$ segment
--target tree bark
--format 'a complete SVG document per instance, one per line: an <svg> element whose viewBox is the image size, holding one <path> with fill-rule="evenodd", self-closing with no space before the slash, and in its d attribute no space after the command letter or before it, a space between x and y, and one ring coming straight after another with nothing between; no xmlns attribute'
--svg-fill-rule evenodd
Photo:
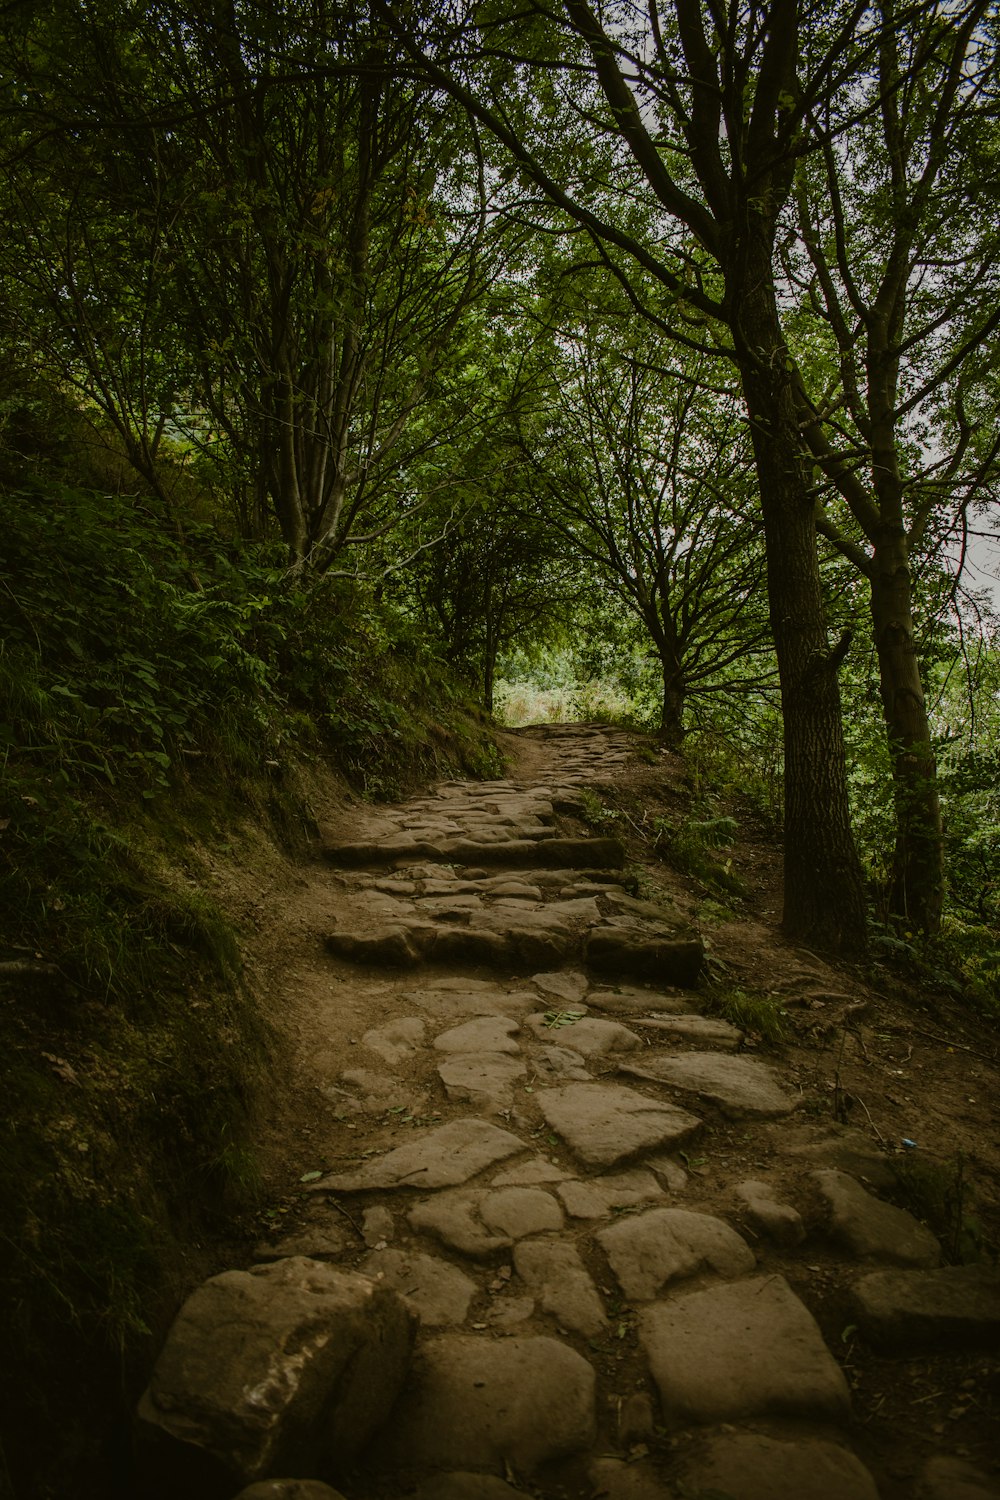
<svg viewBox="0 0 1000 1500"><path fill-rule="evenodd" d="M871 613L879 667L883 711L892 767L896 831L889 914L931 934L939 930L943 892L943 838L935 759L915 643L912 616L912 582L905 535L901 527L885 528L875 546L871 576Z"/></svg>
<svg viewBox="0 0 1000 1500"><path fill-rule="evenodd" d="M678 681L674 673L664 666L664 676L659 735L666 747L675 751L681 749L685 735L683 713L685 698L683 687Z"/></svg>
<svg viewBox="0 0 1000 1500"><path fill-rule="evenodd" d="M769 237L764 224L757 235L747 234L730 283L731 324L753 439L765 532L769 611L779 669L784 727L785 783L784 891L783 929L790 938L845 953L865 948L866 920L862 873L851 829L837 669L844 650L830 650L816 549L815 511L805 467L791 378L791 364L784 342L771 274Z"/></svg>

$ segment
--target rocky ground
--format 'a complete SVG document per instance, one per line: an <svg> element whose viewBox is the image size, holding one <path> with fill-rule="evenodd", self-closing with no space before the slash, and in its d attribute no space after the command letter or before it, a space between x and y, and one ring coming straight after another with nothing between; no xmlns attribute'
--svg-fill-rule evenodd
<svg viewBox="0 0 1000 1500"><path fill-rule="evenodd" d="M997 1079L996 1048L959 1036L943 1015L915 1011L776 936L772 848L743 846L743 875L755 867L754 895L735 913L652 862L647 846L620 838L638 830L645 771L629 735L589 726L550 727L520 736L520 763L508 781L448 784L398 807L341 809L317 870L272 921L293 923L300 937L276 986L299 1066L286 1108L297 1189L275 1208L254 1262L207 1281L183 1307L139 1409L147 1493L268 1500L413 1496L418 1500L773 1500L984 1500L999 1497L1000 1281L988 1248L999 1166L990 1126ZM780 1000L790 1032L781 1046L720 1015L714 996L732 985ZM594 833L594 785L619 812Z"/></svg>

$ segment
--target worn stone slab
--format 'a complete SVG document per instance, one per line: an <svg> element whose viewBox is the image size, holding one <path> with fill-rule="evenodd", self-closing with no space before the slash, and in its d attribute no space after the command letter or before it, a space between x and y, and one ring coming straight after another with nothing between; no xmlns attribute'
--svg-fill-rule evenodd
<svg viewBox="0 0 1000 1500"><path fill-rule="evenodd" d="M542 1089L536 1096L543 1116L579 1159L592 1166L613 1167L644 1151L679 1145L692 1138L703 1126L698 1118L670 1104L651 1099L629 1088L595 1083L573 1083L560 1088Z"/></svg>
<svg viewBox="0 0 1000 1500"><path fill-rule="evenodd" d="M603 1249L625 1296L635 1300L652 1300L671 1282L710 1272L731 1278L749 1274L756 1266L755 1256L743 1238L722 1221L709 1215L678 1209L662 1208L626 1217L597 1233L595 1237Z"/></svg>
<svg viewBox="0 0 1000 1500"><path fill-rule="evenodd" d="M806 1231L801 1215L790 1205L780 1201L773 1186L767 1183L755 1180L747 1180L738 1184L734 1191L739 1202L756 1229L775 1243L790 1246L800 1245L805 1238Z"/></svg>
<svg viewBox="0 0 1000 1500"><path fill-rule="evenodd" d="M437 1071L449 1099L461 1102L470 1102L481 1107L495 1111L510 1106L514 1085L528 1071L522 1058L487 1052L480 1054L459 1054L450 1056L438 1066Z"/></svg>
<svg viewBox="0 0 1000 1500"><path fill-rule="evenodd" d="M555 1028L546 1025L544 1013L537 1013L526 1018L525 1025L538 1040L548 1043L557 1035L570 1048L585 1057L598 1057L643 1049L643 1042L636 1034L618 1022L586 1016L569 1024Z"/></svg>
<svg viewBox="0 0 1000 1500"><path fill-rule="evenodd" d="M486 1228L479 1214L481 1195L476 1192L445 1192L419 1203L408 1213L408 1223L415 1232L428 1235L447 1247L472 1258L484 1259L510 1247L512 1242L510 1235Z"/></svg>
<svg viewBox="0 0 1000 1500"><path fill-rule="evenodd" d="M438 842L416 839L409 835L398 835L378 840L358 841L327 845L322 852L323 858L336 868L347 869L375 868L418 864L423 861L444 862L442 851L444 841Z"/></svg>
<svg viewBox="0 0 1000 1500"><path fill-rule="evenodd" d="M727 1496L727 1500L775 1500L775 1496L787 1496L799 1500L879 1500L878 1490L869 1471L852 1452L840 1445L822 1439L808 1438L797 1441L780 1441L754 1433L734 1433L718 1436L701 1447L697 1457L686 1460L682 1471L687 1493L709 1493Z"/></svg>
<svg viewBox="0 0 1000 1500"><path fill-rule="evenodd" d="M415 1231L431 1235L447 1246L469 1256L484 1258L510 1246L518 1238L563 1228L562 1208L552 1194L537 1186L506 1186L506 1187L442 1193L415 1206L409 1215L409 1223Z"/></svg>
<svg viewBox="0 0 1000 1500"><path fill-rule="evenodd" d="M385 1248L395 1237L395 1222L393 1214L385 1205L375 1204L364 1209L362 1213L362 1237L367 1248Z"/></svg>
<svg viewBox="0 0 1000 1500"><path fill-rule="evenodd" d="M666 1040L695 1043L708 1047L731 1051L736 1049L742 1044L744 1033L730 1023L722 1019L694 1014L685 1014L672 1017L649 1017L641 1019L642 1026L657 1033Z"/></svg>
<svg viewBox="0 0 1000 1500"><path fill-rule="evenodd" d="M784 1091L775 1069L757 1059L706 1052L680 1053L645 1053L641 1063L622 1063L619 1070L629 1076L647 1079L711 1100L730 1118L764 1118L789 1114L797 1107L798 1099Z"/></svg>
<svg viewBox="0 0 1000 1500"><path fill-rule="evenodd" d="M430 1131L380 1157L369 1160L353 1171L330 1174L311 1186L310 1191L354 1192L375 1189L423 1189L454 1186L465 1182L489 1166L526 1149L525 1144L509 1132L476 1118L461 1118Z"/></svg>
<svg viewBox="0 0 1000 1500"><path fill-rule="evenodd" d="M506 1465L528 1476L543 1465L588 1449L595 1440L595 1375L589 1363L560 1340L544 1337L483 1338L449 1333L426 1342L389 1427L379 1438L380 1451L390 1465L504 1471Z"/></svg>
<svg viewBox="0 0 1000 1500"><path fill-rule="evenodd" d="M542 1311L551 1314L561 1327L587 1338L597 1337L604 1329L607 1322L602 1302L575 1246L565 1241L542 1239L530 1239L517 1244L513 1253L514 1265L518 1275L534 1294Z"/></svg>
<svg viewBox="0 0 1000 1500"><path fill-rule="evenodd" d="M433 939L424 946L425 957L437 964L466 965L506 970L516 963L518 948L508 939L508 935L487 930L480 925L464 927L441 925L433 928Z"/></svg>
<svg viewBox="0 0 1000 1500"><path fill-rule="evenodd" d="M531 976L531 982L541 995L565 1002L565 1008L579 1008L586 994L589 984L587 977L579 971L555 971L544 973L537 973Z"/></svg>
<svg viewBox="0 0 1000 1500"><path fill-rule="evenodd" d="M356 1110L383 1111L390 1108L405 1107L415 1114L421 1113L425 1097L422 1092L415 1092L412 1081L370 1069L346 1069L340 1076L340 1083L346 1087L327 1085L322 1090L338 1107Z"/></svg>
<svg viewBox="0 0 1000 1500"><path fill-rule="evenodd" d="M515 1055L521 1050L513 1037L519 1028L517 1020L502 1016L480 1016L434 1037L433 1045L436 1050L454 1053L503 1053Z"/></svg>
<svg viewBox="0 0 1000 1500"><path fill-rule="evenodd" d="M544 1046L533 1055L531 1061L540 1078L562 1081L589 1081L591 1077L582 1054L572 1048L555 1045Z"/></svg>
<svg viewBox="0 0 1000 1500"><path fill-rule="evenodd" d="M360 1270L375 1281L398 1293L419 1317L423 1327L438 1327L462 1324L465 1320L469 1306L478 1289L476 1283L456 1267L439 1258L414 1251L387 1249L371 1253L362 1263Z"/></svg>
<svg viewBox="0 0 1000 1500"><path fill-rule="evenodd" d="M426 1033L426 1024L420 1017L404 1017L363 1033L361 1040L362 1045L375 1052L390 1064L395 1064L411 1056L423 1046Z"/></svg>
<svg viewBox="0 0 1000 1500"><path fill-rule="evenodd" d="M325 946L332 955L352 962L378 967L412 968L422 962L422 940L427 940L429 929L412 925L394 924L359 933L345 932L333 932L326 937Z"/></svg>
<svg viewBox="0 0 1000 1500"><path fill-rule="evenodd" d="M493 1299L485 1315L484 1321L492 1329L498 1330L506 1334L535 1315L535 1298L527 1295L519 1297L507 1294Z"/></svg>
<svg viewBox="0 0 1000 1500"><path fill-rule="evenodd" d="M479 920L485 910L481 894L450 894L444 897L427 896L420 899L417 909L420 920L429 920L436 924L480 925Z"/></svg>
<svg viewBox="0 0 1000 1500"><path fill-rule="evenodd" d="M669 1192L676 1193L684 1191L689 1182L689 1175L679 1161L664 1153L654 1153L645 1158L644 1163L658 1178Z"/></svg>
<svg viewBox="0 0 1000 1500"><path fill-rule="evenodd" d="M928 1460L921 1473L915 1500L1000 1500L1000 1479L988 1475L971 1463L957 1456L935 1455Z"/></svg>
<svg viewBox="0 0 1000 1500"><path fill-rule="evenodd" d="M664 1192L654 1174L644 1167L637 1167L615 1174L605 1174L588 1180L570 1179L559 1184L557 1191L567 1213L574 1218L589 1220L608 1217L616 1209L629 1208L655 1202L664 1197Z"/></svg>
<svg viewBox="0 0 1000 1500"><path fill-rule="evenodd" d="M586 994L587 1005L606 1014L623 1015L636 1019L655 1014L683 1014L691 1011L692 997L688 994L679 992L674 994L630 986L621 986L613 989L600 987L589 990Z"/></svg>
<svg viewBox="0 0 1000 1500"><path fill-rule="evenodd" d="M867 1339L886 1352L905 1354L949 1349L957 1351L1000 1348L1000 1273L988 1266L981 1264L921 1270L878 1270L857 1280L851 1291L852 1314Z"/></svg>
<svg viewBox="0 0 1000 1500"><path fill-rule="evenodd" d="M659 1393L664 1420L670 1424L732 1422L747 1418L785 1416L842 1422L849 1414L849 1395L844 1375L829 1352L814 1319L781 1276L769 1276L718 1284L648 1307L639 1316L639 1332Z"/></svg>
<svg viewBox="0 0 1000 1500"><path fill-rule="evenodd" d="M853 1177L836 1169L828 1168L813 1172L810 1176L818 1189L828 1214L827 1230L832 1239L858 1257L885 1260L901 1265L933 1267L939 1264L941 1255L940 1246L934 1235L910 1214L872 1196Z"/></svg>
<svg viewBox="0 0 1000 1500"><path fill-rule="evenodd" d="M172 1444L181 1444L190 1456L202 1455L224 1468L245 1483L293 1471L304 1477L337 1470L351 1461L386 1418L407 1374L416 1324L415 1316L396 1293L362 1276L300 1257L212 1277L187 1299L174 1322L138 1409L145 1434L166 1444L165 1462L169 1463Z"/></svg>
<svg viewBox="0 0 1000 1500"><path fill-rule="evenodd" d="M474 1016L505 1016L518 1020L537 1010L538 996L530 991L508 991L497 986L496 982L469 981L449 987L430 985L424 988L407 991L403 999L436 1019L458 1021L463 1018Z"/></svg>
<svg viewBox="0 0 1000 1500"><path fill-rule="evenodd" d="M510 906L498 904L484 908L477 918L477 924L485 929L502 933L515 931L534 934L542 938L552 937L565 945L572 937L572 925L557 913L557 903L535 907L522 902L518 902Z"/></svg>
<svg viewBox="0 0 1000 1500"><path fill-rule="evenodd" d="M564 1221L562 1209L556 1198L549 1192L538 1186L509 1186L484 1190L479 1207L480 1216L487 1227L516 1240L528 1235L561 1229Z"/></svg>
<svg viewBox="0 0 1000 1500"><path fill-rule="evenodd" d="M488 891L491 896L497 898L513 898L537 902L542 901L542 892L538 886L514 879L507 878L496 880L491 880L488 884Z"/></svg>
<svg viewBox="0 0 1000 1500"><path fill-rule="evenodd" d="M587 966L595 973L608 973L655 979L665 984L693 988L698 982L704 962L704 949L700 940L667 934L657 934L640 927L621 927L608 924L588 932L584 949Z"/></svg>
<svg viewBox="0 0 1000 1500"><path fill-rule="evenodd" d="M540 1156L537 1156L524 1162L503 1170L492 1178L491 1186L498 1188L504 1186L532 1186L547 1183L560 1183L572 1175L564 1168Z"/></svg>

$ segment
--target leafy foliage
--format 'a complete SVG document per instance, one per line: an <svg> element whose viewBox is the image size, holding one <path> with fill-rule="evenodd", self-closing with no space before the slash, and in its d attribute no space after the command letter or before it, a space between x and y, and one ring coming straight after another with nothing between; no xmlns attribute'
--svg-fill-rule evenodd
<svg viewBox="0 0 1000 1500"><path fill-rule="evenodd" d="M24 1436L2 1455L12 1470L45 1479L37 1451L38 1423L61 1424L78 1401L76 1355L86 1350L92 1390L112 1409L171 1309L169 1289L185 1240L253 1208L257 1178L251 1131L264 1068L281 1066L256 998L242 981L239 930L199 886L197 844L227 845L251 817L287 845L312 828L296 767L322 755L363 792L392 792L429 771L500 769L488 728L413 626L354 585L309 592L267 554L193 522L180 534L143 500L88 491L6 452L3 465L17 483L0 497L6 547L0 567L0 913L0 1333L7 1355L3 1401ZM68 1435L61 1459L80 1441L80 1471L90 1466L95 1439L80 1426ZM57 1350L66 1381L51 1368Z"/></svg>

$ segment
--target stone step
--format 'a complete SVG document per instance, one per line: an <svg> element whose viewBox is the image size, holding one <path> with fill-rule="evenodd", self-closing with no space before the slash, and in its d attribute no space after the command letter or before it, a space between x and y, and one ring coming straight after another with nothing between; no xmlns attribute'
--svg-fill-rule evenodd
<svg viewBox="0 0 1000 1500"><path fill-rule="evenodd" d="M624 868L626 851L620 841L611 837L585 838L546 837L535 840L512 838L489 842L469 838L426 841L400 835L379 840L327 845L322 852L323 858L334 867L374 869L423 863L436 863L473 868L528 868L608 870Z"/></svg>

